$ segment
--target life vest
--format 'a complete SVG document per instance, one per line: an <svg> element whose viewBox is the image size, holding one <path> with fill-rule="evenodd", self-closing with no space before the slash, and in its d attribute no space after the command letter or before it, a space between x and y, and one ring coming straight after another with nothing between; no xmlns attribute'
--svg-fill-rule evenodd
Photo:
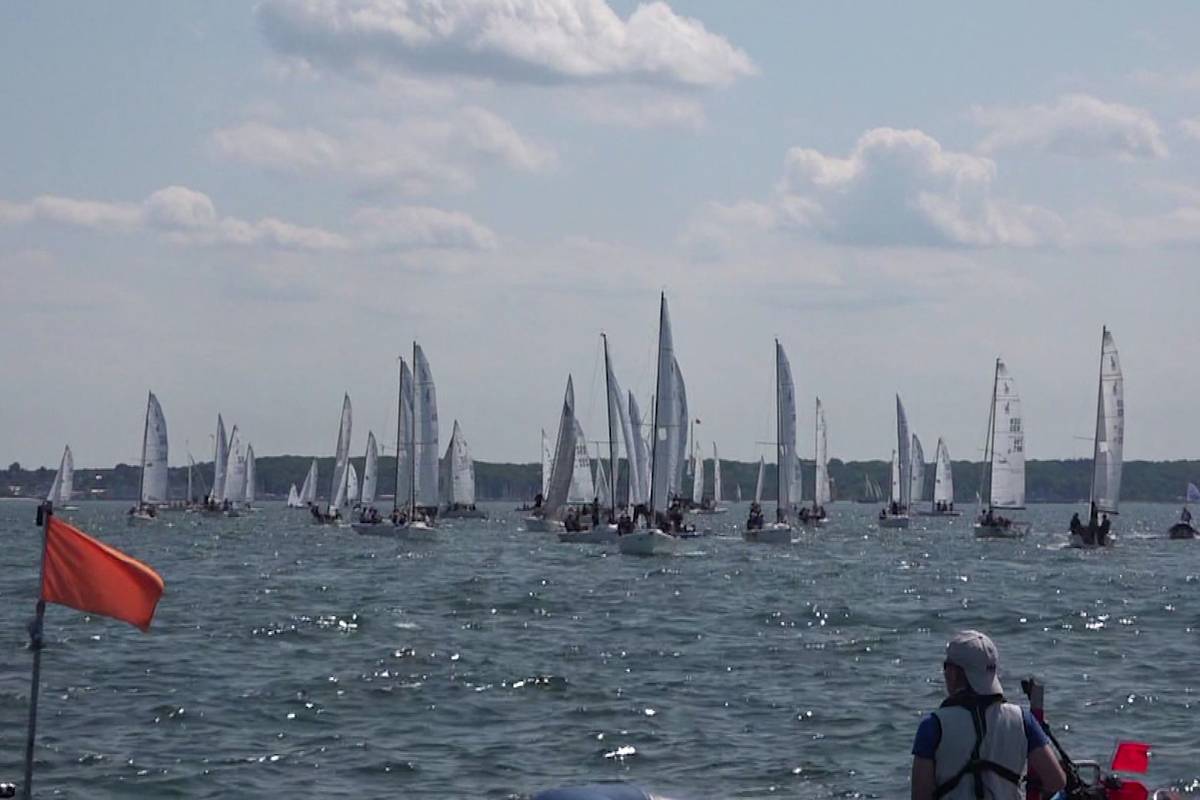
<svg viewBox="0 0 1200 800"><path fill-rule="evenodd" d="M1022 710L1019 706L1005 702L1001 695L992 698L971 696L950 698L934 713L941 725L941 737L935 753L935 798L958 800L1021 800L1020 781L1026 767L1028 743L1025 733Z"/></svg>

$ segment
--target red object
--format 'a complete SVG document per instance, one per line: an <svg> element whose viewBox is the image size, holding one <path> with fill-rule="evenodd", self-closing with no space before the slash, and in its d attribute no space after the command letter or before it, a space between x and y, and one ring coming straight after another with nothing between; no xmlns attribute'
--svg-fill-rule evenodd
<svg viewBox="0 0 1200 800"><path fill-rule="evenodd" d="M1111 768L1114 772L1122 772L1144 774L1148 771L1149 763L1150 744L1135 742L1119 742L1112 759Z"/></svg>
<svg viewBox="0 0 1200 800"><path fill-rule="evenodd" d="M1106 797L1110 800L1146 800L1149 796L1149 789L1138 781L1121 781L1119 786L1106 788Z"/></svg>
<svg viewBox="0 0 1200 800"><path fill-rule="evenodd" d="M144 631L148 630L157 604L164 590L164 581L152 568L95 539L56 517L51 516L47 528L43 561L42 600L67 606L81 611L110 617L130 623Z"/></svg>

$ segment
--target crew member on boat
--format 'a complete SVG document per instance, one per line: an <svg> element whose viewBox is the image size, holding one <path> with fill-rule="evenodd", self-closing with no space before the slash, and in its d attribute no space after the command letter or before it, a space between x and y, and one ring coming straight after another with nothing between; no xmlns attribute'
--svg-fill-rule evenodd
<svg viewBox="0 0 1200 800"><path fill-rule="evenodd" d="M1020 781L1028 766L1044 798L1052 796L1066 785L1065 775L1042 727L1027 710L1006 701L997 675L998 655L993 640L976 630L958 631L947 643L942 671L948 697L938 709L922 718L912 748L911 800L972 800L985 797L1000 800L1018 800L1023 796Z"/></svg>
<svg viewBox="0 0 1200 800"><path fill-rule="evenodd" d="M1192 516L1186 504L1181 511L1180 522L1186 524L1191 524Z"/></svg>
<svg viewBox="0 0 1200 800"><path fill-rule="evenodd" d="M764 525L764 516L760 504L756 501L751 503L748 520L746 526L747 530L761 530Z"/></svg>

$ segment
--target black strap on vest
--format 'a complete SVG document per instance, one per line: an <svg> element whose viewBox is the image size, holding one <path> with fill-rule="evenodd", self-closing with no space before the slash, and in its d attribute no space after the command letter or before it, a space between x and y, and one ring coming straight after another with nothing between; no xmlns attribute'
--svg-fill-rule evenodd
<svg viewBox="0 0 1200 800"><path fill-rule="evenodd" d="M976 738L969 761L952 778L936 787L934 797L938 800L955 789L961 780L969 774L973 779L974 797L978 800L985 800L984 773L991 772L1015 785L1020 783L1021 776L999 763L980 758L980 748L986 733L986 725L984 714L991 705L1004 702L1004 695L975 695L971 693L963 692L950 697L939 707L961 707L967 709L971 715Z"/></svg>

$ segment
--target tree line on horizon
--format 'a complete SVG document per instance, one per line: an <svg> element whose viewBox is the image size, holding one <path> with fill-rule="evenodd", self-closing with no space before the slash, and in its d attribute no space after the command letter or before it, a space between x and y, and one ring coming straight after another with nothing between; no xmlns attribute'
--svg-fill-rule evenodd
<svg viewBox="0 0 1200 800"><path fill-rule="evenodd" d="M1200 460L1129 461L1124 466L1121 496L1125 501L1182 502L1188 481L1200 483ZM1027 502L1084 502L1090 495L1091 459L1028 460L1027 465ZM536 463L504 463L475 461L476 494L479 501L529 501L541 488L541 465ZM133 500L137 495L140 478L138 465L120 464L110 468L76 468L74 484L78 498ZM891 478L890 463L882 460L846 461L831 459L829 469L835 500L857 500L863 497L868 476L887 493ZM257 494L264 499L285 497L292 482L299 486L307 473L312 456L261 456L256 459ZM45 497L53 480L53 468L25 469L15 462L0 474L0 496ZM754 494L758 463L722 460L723 501L735 501L738 487L747 502ZM980 463L954 460L955 503L973 503L980 486ZM391 499L396 461L391 455L379 457L379 496ZM171 497L183 500L187 491L187 467L173 467L168 471ZM212 476L212 462L204 462L193 468L193 494L202 497ZM317 458L320 477L317 496L328 497L334 460L331 456ZM768 463L764 475L764 501L770 501L776 494L776 468ZM805 497L813 497L813 472L810 460L801 471ZM934 464L927 464L924 501L932 500ZM710 495L713 479L711 458L704 462L705 484ZM620 459L619 497L625 493L626 460ZM360 477L364 471L363 457L351 458ZM685 478L685 492L690 492L691 478Z"/></svg>

